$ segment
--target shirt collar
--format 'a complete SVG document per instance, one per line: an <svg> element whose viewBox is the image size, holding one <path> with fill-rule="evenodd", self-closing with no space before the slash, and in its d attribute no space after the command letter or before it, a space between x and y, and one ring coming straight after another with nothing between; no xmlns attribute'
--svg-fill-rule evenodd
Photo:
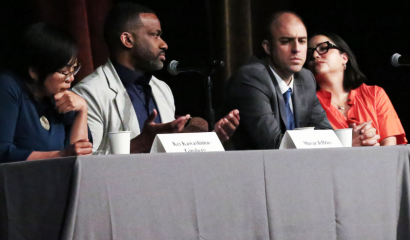
<svg viewBox="0 0 410 240"><path fill-rule="evenodd" d="M142 85L149 84L150 81L152 77L152 75L145 75L139 72L133 70L115 61L111 61L121 81L124 85L125 86L131 84L135 84Z"/></svg>
<svg viewBox="0 0 410 240"><path fill-rule="evenodd" d="M328 108L329 106L330 108L331 102L332 94L329 92L325 90L321 89L319 89L317 93L317 94L321 96ZM355 97L357 93L356 89L352 89L354 90L350 90L350 93L347 98L347 104L351 106L354 105L356 101L356 97Z"/></svg>
<svg viewBox="0 0 410 240"><path fill-rule="evenodd" d="M346 100L348 105L354 105L356 102L356 96L357 92L356 89L352 89L354 90L350 90L350 93L347 100Z"/></svg>
<svg viewBox="0 0 410 240"><path fill-rule="evenodd" d="M291 80L289 85L288 86L284 80L275 72L271 66L270 67L270 68L274 75L277 81L280 88L282 94L283 94L288 91L289 87L293 93L293 88L294 82L293 75L291 76Z"/></svg>
<svg viewBox="0 0 410 240"><path fill-rule="evenodd" d="M324 107L330 108L331 104L331 93L322 89L319 89L317 92L318 97L322 98L323 102L322 104L326 106Z"/></svg>

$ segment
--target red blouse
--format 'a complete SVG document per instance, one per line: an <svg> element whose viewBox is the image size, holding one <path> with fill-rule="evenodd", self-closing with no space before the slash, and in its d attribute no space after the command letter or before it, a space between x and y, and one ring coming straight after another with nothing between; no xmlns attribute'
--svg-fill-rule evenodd
<svg viewBox="0 0 410 240"><path fill-rule="evenodd" d="M331 93L321 89L317 91L317 96L321 104L324 109L331 124L334 129L339 129L348 128L350 123L354 123L358 124L372 120L372 125L376 128L376 132L380 135L380 141L388 137L395 136L397 140L397 144L406 144L407 142L404 130L396 112L390 100L385 92L381 87L363 84L356 89L350 91L350 94L347 100L347 103L350 107L347 113L347 118L334 107L331 103Z"/></svg>

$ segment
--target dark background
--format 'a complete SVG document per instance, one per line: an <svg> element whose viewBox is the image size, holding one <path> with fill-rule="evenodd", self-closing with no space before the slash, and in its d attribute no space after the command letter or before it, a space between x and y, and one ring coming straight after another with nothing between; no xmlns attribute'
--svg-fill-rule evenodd
<svg viewBox="0 0 410 240"><path fill-rule="evenodd" d="M259 52L262 39L262 32L264 21L270 13L280 10L291 10L299 14L305 22L309 34L322 30L333 32L341 36L348 44L356 55L360 68L368 78L368 85L378 85L384 88L391 99L406 131L410 131L410 115L408 110L410 90L410 67L393 68L389 63L392 53L410 56L410 23L409 19L410 1L394 0L377 3L369 0L361 1L331 1L317 0L311 1L301 0L281 1L253 0L179 0L175 1L159 0L142 0L137 2L154 9L161 21L164 40L168 43L167 62L174 59L192 66L218 59L226 61L227 66L214 76L213 103L219 116L227 113L223 111L224 97L224 87L229 77L235 72L248 56ZM0 64L5 67L8 62L19 58L15 53L18 48L17 41L24 27L33 22L42 20L51 21L68 29L76 36L82 50L79 58L85 66L77 78L77 82L106 61L108 54L102 39L101 31L105 16L112 4L119 1L105 0L74 0L66 2L55 0L24 0L22 1L2 1L0 12ZM171 76L162 70L155 75L169 84L174 94L178 115L189 113L194 116L205 117L205 91L202 76L194 74Z"/></svg>

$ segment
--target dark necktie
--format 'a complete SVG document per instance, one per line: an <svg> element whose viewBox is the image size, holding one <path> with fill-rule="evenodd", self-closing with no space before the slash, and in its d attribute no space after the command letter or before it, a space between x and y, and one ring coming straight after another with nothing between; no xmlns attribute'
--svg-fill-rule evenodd
<svg viewBox="0 0 410 240"><path fill-rule="evenodd" d="M292 91L292 90L290 87L283 95L286 106L287 118L287 125L286 123L287 130L292 130L295 128L294 121L294 116L291 110L290 106L290 102Z"/></svg>

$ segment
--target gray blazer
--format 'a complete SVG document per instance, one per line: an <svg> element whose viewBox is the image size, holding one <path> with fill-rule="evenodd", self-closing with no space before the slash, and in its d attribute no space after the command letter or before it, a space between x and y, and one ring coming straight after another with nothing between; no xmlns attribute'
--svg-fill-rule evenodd
<svg viewBox="0 0 410 240"><path fill-rule="evenodd" d="M269 67L267 60L261 60L253 58L249 63L240 68L238 73L231 81L228 88L228 105L229 109L238 109L240 112L240 125L232 137L236 149L275 149L279 148L283 135L286 131L286 108L284 100L276 79ZM294 115L296 128L312 126L318 129L332 129L325 112L317 98L316 93L316 83L313 75L309 70L303 69L299 72L294 74L294 87L292 97Z"/></svg>
<svg viewBox="0 0 410 240"><path fill-rule="evenodd" d="M85 99L88 105L88 124L93 136L93 151L100 151L104 154L110 153L110 148L108 134L109 132L122 131L127 130L131 131L131 140L140 134L140 128L136 113L127 92L113 66L109 59L106 64L99 67L95 71L77 84L72 90ZM162 122L166 123L174 120L175 109L173 95L168 85L164 82L159 80L153 76L150 81L149 85L151 86L154 99L155 99Z"/></svg>

